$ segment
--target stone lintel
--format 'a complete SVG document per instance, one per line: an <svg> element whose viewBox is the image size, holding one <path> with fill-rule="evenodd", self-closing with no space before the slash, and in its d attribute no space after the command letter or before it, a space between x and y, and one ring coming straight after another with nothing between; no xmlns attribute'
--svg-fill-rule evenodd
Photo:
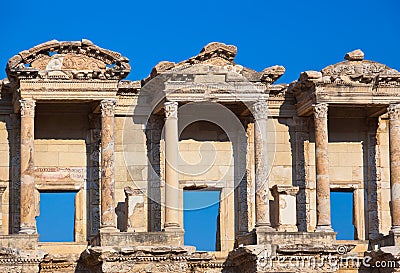
<svg viewBox="0 0 400 273"><path fill-rule="evenodd" d="M271 194L272 192L273 196L281 194L286 195L290 195L295 196L297 193L299 189L299 187L298 186L282 185L274 185L271 189Z"/></svg>

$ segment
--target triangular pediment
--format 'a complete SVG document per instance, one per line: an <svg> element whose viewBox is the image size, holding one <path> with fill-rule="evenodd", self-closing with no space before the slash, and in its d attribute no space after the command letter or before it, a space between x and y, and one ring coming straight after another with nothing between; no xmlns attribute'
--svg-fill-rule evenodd
<svg viewBox="0 0 400 273"><path fill-rule="evenodd" d="M269 67L260 72L254 70L235 63L234 61L237 51L236 45L228 45L218 42L213 42L206 45L197 55L178 63L163 61L157 64L153 69L149 77L144 80L144 84L159 75L164 73L189 74L226 74L228 78L234 79L237 81L262 82L267 84L271 84L284 74L285 70L284 66L275 66Z"/></svg>

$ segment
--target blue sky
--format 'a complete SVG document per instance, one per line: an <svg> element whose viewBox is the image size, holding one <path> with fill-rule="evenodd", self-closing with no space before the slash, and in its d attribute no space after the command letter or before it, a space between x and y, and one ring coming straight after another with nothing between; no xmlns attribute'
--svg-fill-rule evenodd
<svg viewBox="0 0 400 273"><path fill-rule="evenodd" d="M141 79L147 76L154 65L163 60L178 62L197 54L204 45L212 41L219 41L238 46L236 62L259 71L266 67L278 64L286 67L286 74L278 81L288 83L297 79L301 71L310 70L319 70L330 64L342 61L346 52L359 48L365 52L365 58L381 62L400 70L400 21L399 16L400 4L399 0L361 1L338 0L334 1L313 0L309 1L269 1L265 0L253 1L226 0L180 1L103 1L80 1L72 0L65 2L43 1L8 1L3 1L0 22L2 33L0 48L0 64L4 67L0 71L0 79L5 77L5 66L8 59L19 52L51 39L64 40L79 40L83 38L89 39L99 46L120 52L131 60L132 71L128 78L132 80Z"/></svg>

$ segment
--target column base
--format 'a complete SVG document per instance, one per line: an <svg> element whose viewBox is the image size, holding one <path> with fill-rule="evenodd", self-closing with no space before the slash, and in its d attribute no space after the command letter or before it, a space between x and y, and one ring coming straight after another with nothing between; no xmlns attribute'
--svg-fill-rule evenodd
<svg viewBox="0 0 400 273"><path fill-rule="evenodd" d="M388 232L391 234L393 234L400 235L400 226L392 226L390 231Z"/></svg>
<svg viewBox="0 0 400 273"><path fill-rule="evenodd" d="M270 225L266 224L268 225L256 225L256 227L254 229L255 232L258 233L272 232L276 232L277 230Z"/></svg>
<svg viewBox="0 0 400 273"><path fill-rule="evenodd" d="M333 230L331 225L320 225L322 226L317 226L315 230L315 232L334 232L334 230Z"/></svg>
<svg viewBox="0 0 400 273"><path fill-rule="evenodd" d="M115 233L119 232L119 229L115 228L117 227L109 226L105 226L100 228L100 233Z"/></svg>
<svg viewBox="0 0 400 273"><path fill-rule="evenodd" d="M166 232L183 232L183 229L181 228L179 224L175 223L166 223L165 222L163 231Z"/></svg>
<svg viewBox="0 0 400 273"><path fill-rule="evenodd" d="M37 234L36 228L34 227L20 227L19 234L29 234L27 235Z"/></svg>

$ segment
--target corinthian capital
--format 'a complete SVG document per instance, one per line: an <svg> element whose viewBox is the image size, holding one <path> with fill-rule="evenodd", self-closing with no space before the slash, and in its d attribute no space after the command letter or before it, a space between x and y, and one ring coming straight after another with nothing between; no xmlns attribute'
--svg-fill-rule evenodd
<svg viewBox="0 0 400 273"><path fill-rule="evenodd" d="M36 101L32 99L22 99L21 101L20 99L21 111L21 115L22 117L27 116L34 117L35 111L35 107Z"/></svg>
<svg viewBox="0 0 400 273"><path fill-rule="evenodd" d="M252 105L252 113L254 117L256 120L263 119L267 119L268 117L268 105L266 101L258 101Z"/></svg>
<svg viewBox="0 0 400 273"><path fill-rule="evenodd" d="M166 118L171 118L169 117L177 118L178 104L177 102L165 102L164 105Z"/></svg>
<svg viewBox="0 0 400 273"><path fill-rule="evenodd" d="M314 118L327 118L328 114L328 104L326 103L321 103L313 105L314 113Z"/></svg>
<svg viewBox="0 0 400 273"><path fill-rule="evenodd" d="M390 120L398 120L400 117L400 104L391 104L387 109Z"/></svg>
<svg viewBox="0 0 400 273"><path fill-rule="evenodd" d="M114 99L106 99L101 101L101 109L102 117L110 117L114 116L114 112L116 103L116 100Z"/></svg>

